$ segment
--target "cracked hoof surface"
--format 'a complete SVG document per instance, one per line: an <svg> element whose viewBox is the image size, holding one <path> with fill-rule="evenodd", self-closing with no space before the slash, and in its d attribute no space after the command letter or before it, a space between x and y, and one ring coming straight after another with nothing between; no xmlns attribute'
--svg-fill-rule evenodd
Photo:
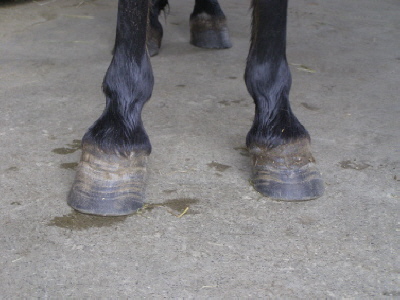
<svg viewBox="0 0 400 300"><path fill-rule="evenodd" d="M309 149L309 144L308 140L301 140L289 144L276 147L272 149L265 149L256 147L249 150L253 159L253 172L251 180L255 189L263 195L277 200L288 201L302 201L315 199L322 196L324 192L324 183Z"/></svg>
<svg viewBox="0 0 400 300"><path fill-rule="evenodd" d="M203 48L214 49L223 49L232 47L228 30L225 17L213 17L204 13L191 18L190 23L190 43L195 46Z"/></svg>
<svg viewBox="0 0 400 300"><path fill-rule="evenodd" d="M144 202L147 173L147 163L148 155L140 153L131 153L127 156L123 156L118 154L109 154L105 153L91 145L83 145L81 160L78 166L76 176L72 188L68 197L67 203L76 210L82 213L105 216L116 216L132 214L142 207Z"/></svg>

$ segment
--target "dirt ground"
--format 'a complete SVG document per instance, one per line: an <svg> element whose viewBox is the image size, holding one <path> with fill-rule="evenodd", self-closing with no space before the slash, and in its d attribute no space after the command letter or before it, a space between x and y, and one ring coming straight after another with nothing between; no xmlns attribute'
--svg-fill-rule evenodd
<svg viewBox="0 0 400 300"><path fill-rule="evenodd" d="M313 150L326 184L326 193L321 199L300 203L277 202L261 196L249 185L250 161L245 146L245 136L252 122L254 106L243 82L244 67L249 45L250 19L249 0L220 0L228 19L233 47L227 50L205 50L190 46L188 20L194 1L170 0L170 12L166 18L162 17L165 35L160 55L152 59L155 78L153 97L144 110L144 121L153 145L146 207L135 215L115 218L103 218L77 214L66 203L66 196L71 186L80 154L80 140L86 130L102 112L105 102L100 86L111 57L116 21L116 0L38 0L0 5L0 202L0 294L1 298L140 298L161 299L341 298L354 299L400 297L400 49L400 4L398 0L297 0L289 2L288 55L293 77L291 100L293 110L312 135Z"/></svg>

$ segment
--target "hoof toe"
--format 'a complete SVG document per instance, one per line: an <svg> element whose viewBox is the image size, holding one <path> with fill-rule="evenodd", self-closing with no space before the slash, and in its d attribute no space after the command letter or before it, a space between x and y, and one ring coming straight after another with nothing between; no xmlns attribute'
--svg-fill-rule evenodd
<svg viewBox="0 0 400 300"><path fill-rule="evenodd" d="M303 201L315 199L321 197L324 192L324 183L321 175L316 166L315 161L309 150L309 142L308 141L299 141L292 144L284 145L271 149L265 149L255 148L251 150L253 158L253 173L251 181L255 189L264 195L273 199L285 201Z"/></svg>
<svg viewBox="0 0 400 300"><path fill-rule="evenodd" d="M81 213L104 216L115 216L128 215L133 213L143 206L145 195L147 168L146 169L148 155L131 153L128 157L115 154L107 154L99 150L92 146L84 146L81 159L77 169L76 177L66 203Z"/></svg>
<svg viewBox="0 0 400 300"><path fill-rule="evenodd" d="M223 49L232 47L226 22L225 18L219 17L212 17L206 14L202 14L191 18L190 23L190 43L195 46L203 48L212 49Z"/></svg>
<svg viewBox="0 0 400 300"><path fill-rule="evenodd" d="M265 165L263 168L258 168L254 171L252 181L255 189L262 194L273 199L285 201L303 201L315 199L321 197L324 192L324 183L314 163L310 163L300 168L290 169L279 169Z"/></svg>

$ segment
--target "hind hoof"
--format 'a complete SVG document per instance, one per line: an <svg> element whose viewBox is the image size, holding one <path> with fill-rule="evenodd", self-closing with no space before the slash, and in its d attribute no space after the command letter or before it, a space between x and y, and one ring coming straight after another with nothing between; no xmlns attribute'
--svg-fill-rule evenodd
<svg viewBox="0 0 400 300"><path fill-rule="evenodd" d="M195 46L203 48L214 49L223 49L232 47L228 30L225 17L214 17L209 15L203 12L202 14L191 17L190 22L190 43Z"/></svg>
<svg viewBox="0 0 400 300"><path fill-rule="evenodd" d="M150 28L148 31L147 45L149 56L152 57L159 54L160 49L162 40L163 32L161 25L158 29Z"/></svg>
<svg viewBox="0 0 400 300"><path fill-rule="evenodd" d="M156 40L148 40L147 43L148 52L150 57L152 57L158 55L160 50L160 46Z"/></svg>
<svg viewBox="0 0 400 300"><path fill-rule="evenodd" d="M81 213L104 216L119 216L132 214L142 207L144 202L147 173L147 163L148 155L139 153L132 153L126 157L118 154L108 154L91 145L84 145L82 152L81 160L78 166L75 179L67 201L68 205Z"/></svg>
<svg viewBox="0 0 400 300"><path fill-rule="evenodd" d="M253 160L253 172L251 181L256 190L265 196L276 200L289 201L303 201L315 199L321 197L324 192L324 183L309 149L309 144L308 140L301 140L293 143L276 147L272 149L264 149L256 147L250 150Z"/></svg>

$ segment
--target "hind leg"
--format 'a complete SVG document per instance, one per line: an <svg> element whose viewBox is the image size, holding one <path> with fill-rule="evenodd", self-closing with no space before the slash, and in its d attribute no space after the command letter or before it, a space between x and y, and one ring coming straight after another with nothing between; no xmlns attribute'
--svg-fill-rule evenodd
<svg viewBox="0 0 400 300"><path fill-rule="evenodd" d="M152 4L150 8L149 17L149 25L147 35L148 33L147 41L147 45L150 56L154 56L158 54L161 46L163 34L163 29L161 24L158 19L160 14L168 5L168 0L153 0Z"/></svg>

